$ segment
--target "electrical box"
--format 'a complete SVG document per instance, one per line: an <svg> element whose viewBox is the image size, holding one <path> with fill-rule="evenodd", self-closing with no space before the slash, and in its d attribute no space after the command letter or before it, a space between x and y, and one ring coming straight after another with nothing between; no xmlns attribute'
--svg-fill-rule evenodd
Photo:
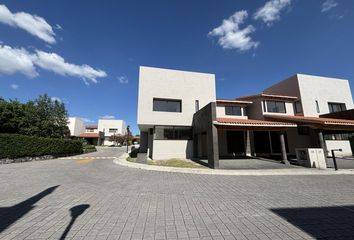
<svg viewBox="0 0 354 240"><path fill-rule="evenodd" d="M327 167L326 160L323 149L321 148L298 148L300 149L296 149L296 155L299 165L304 166L310 168L326 169Z"/></svg>

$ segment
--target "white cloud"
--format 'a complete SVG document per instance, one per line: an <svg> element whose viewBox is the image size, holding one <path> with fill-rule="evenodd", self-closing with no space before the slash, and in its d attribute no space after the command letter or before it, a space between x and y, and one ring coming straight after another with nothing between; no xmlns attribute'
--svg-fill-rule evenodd
<svg viewBox="0 0 354 240"><path fill-rule="evenodd" d="M117 78L121 84L127 84L129 81L127 77L125 76L121 76L117 77Z"/></svg>
<svg viewBox="0 0 354 240"><path fill-rule="evenodd" d="M98 83L97 82L96 78L105 77L108 75L105 72L99 69L95 69L86 64L82 65L77 65L65 62L64 58L54 53L49 53L37 50L34 60L34 63L41 68L46 70L51 71L63 76L69 76L78 77L82 78L86 84L90 83L86 80L89 80L94 83Z"/></svg>
<svg viewBox="0 0 354 240"><path fill-rule="evenodd" d="M14 90L16 90L20 87L16 84L11 84L10 87Z"/></svg>
<svg viewBox="0 0 354 240"><path fill-rule="evenodd" d="M34 64L32 60L32 56L29 52L22 48L11 48L10 46L4 45L0 45L0 74L13 74L17 72L21 73L31 78L38 76L38 74L35 68Z"/></svg>
<svg viewBox="0 0 354 240"><path fill-rule="evenodd" d="M65 62L64 58L54 53L49 53L37 50L35 53L28 52L27 50L20 48L13 48L9 46L0 44L0 74L13 74L17 72L21 73L31 78L35 77L39 75L36 69L36 67L50 71L59 74L63 76L69 76L82 78L86 84L89 84L89 81L93 83L97 83L97 78L106 77L107 75L105 72L99 69L95 69L88 65L78 65Z"/></svg>
<svg viewBox="0 0 354 240"><path fill-rule="evenodd" d="M56 101L58 101L60 103L64 102L62 101L63 100L58 97L52 96L51 99L53 102Z"/></svg>
<svg viewBox="0 0 354 240"><path fill-rule="evenodd" d="M56 42L55 38L55 34L52 27L48 24L44 18L38 16L23 12L12 13L5 5L0 5L0 22L8 25L14 27L20 28L48 43L53 44Z"/></svg>
<svg viewBox="0 0 354 240"><path fill-rule="evenodd" d="M280 19L280 13L283 9L291 4L291 0L270 0L262 7L257 10L253 16L254 20L261 20L269 26L270 25L275 21Z"/></svg>
<svg viewBox="0 0 354 240"><path fill-rule="evenodd" d="M115 116L111 115L103 115L105 116L101 116L98 118L103 119L115 119Z"/></svg>
<svg viewBox="0 0 354 240"><path fill-rule="evenodd" d="M252 25L248 25L246 28L240 29L240 26L248 16L247 11L244 10L235 12L232 16L231 15L228 19L224 19L222 23L219 27L215 28L207 35L218 38L218 44L225 49L237 49L240 51L246 51L258 47L259 43L252 40L252 39L249 35L255 31L255 29Z"/></svg>
<svg viewBox="0 0 354 240"><path fill-rule="evenodd" d="M338 3L334 0L326 0L321 6L321 12L323 13L328 11L332 9L333 8L337 7Z"/></svg>
<svg viewBox="0 0 354 240"><path fill-rule="evenodd" d="M61 25L57 24L55 26L56 29L61 30L63 29Z"/></svg>

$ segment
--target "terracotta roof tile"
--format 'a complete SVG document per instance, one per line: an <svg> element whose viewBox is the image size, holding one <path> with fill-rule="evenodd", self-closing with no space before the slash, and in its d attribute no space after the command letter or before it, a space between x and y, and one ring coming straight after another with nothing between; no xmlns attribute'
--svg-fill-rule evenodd
<svg viewBox="0 0 354 240"><path fill-rule="evenodd" d="M88 125L90 126L85 126L86 129L96 129L99 127L95 125Z"/></svg>
<svg viewBox="0 0 354 240"><path fill-rule="evenodd" d="M298 122L304 123L323 124L328 124L347 125L354 125L354 120L338 119L333 118L313 117L298 116L280 115L276 115L264 114L265 117L276 119L280 119L285 121Z"/></svg>
<svg viewBox="0 0 354 240"><path fill-rule="evenodd" d="M226 124L236 125L245 126L294 126L295 128L296 124L286 122L270 121L261 120L247 119L229 118L217 118L217 123Z"/></svg>
<svg viewBox="0 0 354 240"><path fill-rule="evenodd" d="M100 136L96 133L83 133L79 135L80 137L93 138L97 138Z"/></svg>

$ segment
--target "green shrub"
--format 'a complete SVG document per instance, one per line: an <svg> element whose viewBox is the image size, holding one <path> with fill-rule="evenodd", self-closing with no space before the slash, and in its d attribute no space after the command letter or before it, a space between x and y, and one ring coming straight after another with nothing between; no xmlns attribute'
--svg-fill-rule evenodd
<svg viewBox="0 0 354 240"><path fill-rule="evenodd" d="M88 145L83 145L83 147L81 148L86 149L96 149L96 146L92 145L90 145L86 144Z"/></svg>
<svg viewBox="0 0 354 240"><path fill-rule="evenodd" d="M34 157L46 155L59 156L69 155L74 154L78 154L82 152L82 143L77 140L62 139L50 138L46 138L13 134L0 134L0 158L9 158L30 157Z"/></svg>

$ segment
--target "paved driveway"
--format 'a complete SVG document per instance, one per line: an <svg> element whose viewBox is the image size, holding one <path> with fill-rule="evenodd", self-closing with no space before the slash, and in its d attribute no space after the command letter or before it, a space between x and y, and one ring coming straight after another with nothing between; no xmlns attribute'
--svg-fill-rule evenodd
<svg viewBox="0 0 354 240"><path fill-rule="evenodd" d="M0 165L0 239L179 239L354 239L354 179L353 175L319 176L217 176L147 171L128 168L113 164L111 159L92 158L93 154L102 157L119 156L125 149L108 149L101 152L87 155L87 162L80 159L55 160L4 165Z"/></svg>

